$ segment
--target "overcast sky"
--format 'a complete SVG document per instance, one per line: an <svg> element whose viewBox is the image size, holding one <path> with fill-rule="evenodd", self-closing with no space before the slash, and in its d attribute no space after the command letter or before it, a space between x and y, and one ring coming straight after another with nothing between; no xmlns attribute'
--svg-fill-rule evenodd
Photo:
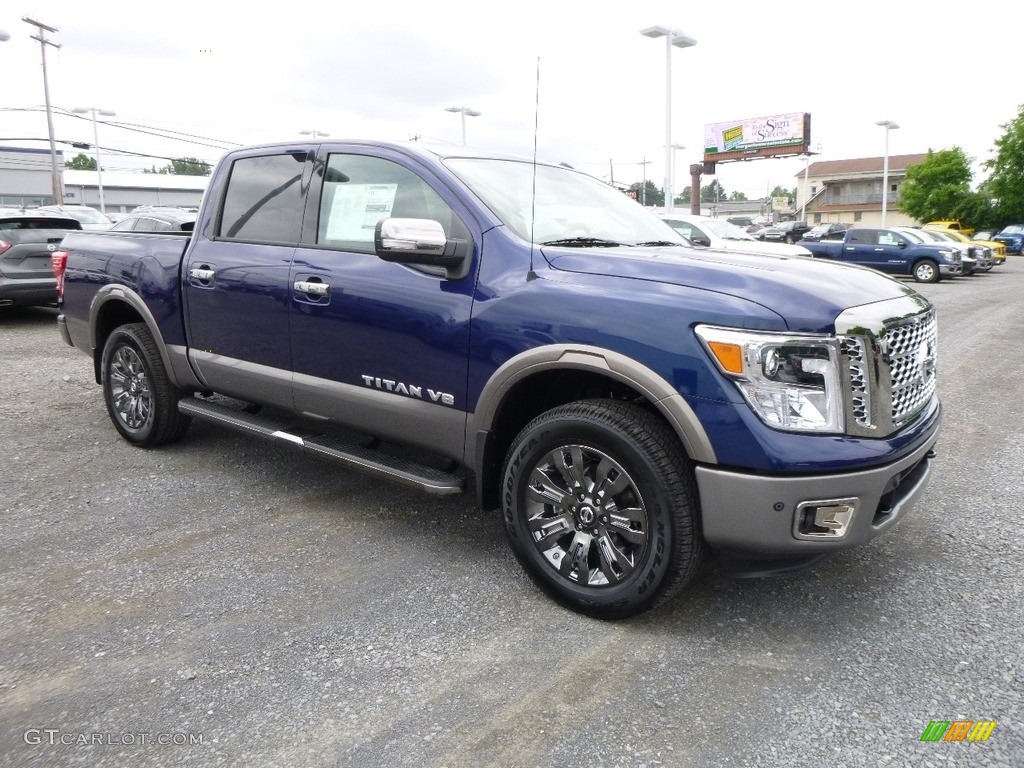
<svg viewBox="0 0 1024 768"><path fill-rule="evenodd" d="M12 37L0 45L0 144L46 148L48 144L7 140L47 136L43 102L40 47L23 15L60 29L52 38L63 47L46 53L56 139L93 142L91 121L60 112L92 106L117 112L109 121L192 134L211 146L174 142L100 123L99 144L105 148L214 161L232 144L299 139L298 131L314 129L341 138L461 142L461 119L444 108L464 105L483 113L466 119L469 145L527 156L532 155L539 60L538 156L627 184L647 177L662 187L665 161L665 40L642 37L639 30L655 25L671 26L698 40L696 47L672 50L672 140L689 148L676 152L676 192L688 184L687 166L701 158L704 124L794 112L812 114L812 144L820 144L820 160L882 156L886 132L875 123L890 118L902 126L889 134L891 156L959 146L980 164L1024 100L1019 78L1021 52L1001 36L999 24L1013 6L991 1L925 4L870 0L840 5L800 0L779 4L741 0L719 3L526 0L505 4L474 0L246 4L184 1L165 3L6 0L0 13L0 28ZM718 165L717 179L727 191L760 198L776 185L794 188L805 160L790 158ZM167 163L104 153L104 169L115 170Z"/></svg>

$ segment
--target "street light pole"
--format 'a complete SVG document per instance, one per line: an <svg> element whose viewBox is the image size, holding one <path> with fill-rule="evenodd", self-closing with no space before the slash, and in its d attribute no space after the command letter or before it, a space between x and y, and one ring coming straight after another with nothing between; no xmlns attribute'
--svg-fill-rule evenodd
<svg viewBox="0 0 1024 768"><path fill-rule="evenodd" d="M673 158L672 167L672 177L673 185L676 174L676 161L677 155L674 151L672 157ZM666 210L670 213L674 208L674 199L675 195L673 186L671 197L671 205ZM672 150L684 150L686 149L685 145L677 144L672 144Z"/></svg>
<svg viewBox="0 0 1024 768"><path fill-rule="evenodd" d="M673 170L671 124L672 111L671 106L671 50L673 46L683 48L695 46L697 41L677 30L661 26L654 26L639 31L643 35L651 38L666 37L666 110L665 121L666 125L665 148L665 207L667 212L671 212L673 208L673 196L671 192L673 180Z"/></svg>
<svg viewBox="0 0 1024 768"><path fill-rule="evenodd" d="M445 111L461 114L462 145L466 147L466 115L473 117L479 116L483 113L462 105L464 106L454 106L446 108Z"/></svg>
<svg viewBox="0 0 1024 768"><path fill-rule="evenodd" d="M62 179L58 172L52 115L49 95L46 59L46 46L52 46L59 50L61 46L46 39L46 32L55 33L59 30L27 17L23 17L22 21L38 28L38 35L32 35L31 39L39 41L41 46L45 106L51 159L51 180L54 205L63 205Z"/></svg>
<svg viewBox="0 0 1024 768"><path fill-rule="evenodd" d="M881 227L885 228L886 224L887 208L888 178L889 152L889 131L900 127L897 123L891 120L876 121L876 125L881 126L885 128L885 149L883 161L883 179L882 204Z"/></svg>
<svg viewBox="0 0 1024 768"><path fill-rule="evenodd" d="M98 134L97 121L96 117L97 113L104 116L115 116L116 112L100 109L94 107L84 108L79 108L74 108L72 112L79 114L91 113L94 132L94 147L96 155L98 189L100 208L101 213L105 214L105 207L104 192L102 182L102 170Z"/></svg>

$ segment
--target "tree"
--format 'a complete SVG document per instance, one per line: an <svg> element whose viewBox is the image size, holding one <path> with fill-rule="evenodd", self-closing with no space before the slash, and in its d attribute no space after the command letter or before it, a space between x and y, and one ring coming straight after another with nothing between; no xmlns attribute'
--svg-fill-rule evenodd
<svg viewBox="0 0 1024 768"><path fill-rule="evenodd" d="M991 171L991 175L982 187L982 191L991 197L993 205L993 220L1001 224L1024 221L1024 105L1020 105L1015 119L1001 126L1006 133L995 141L996 155L985 163L985 167Z"/></svg>
<svg viewBox="0 0 1024 768"><path fill-rule="evenodd" d="M144 169L143 173L156 174L199 176L210 176L212 169L211 165L194 157L188 157L184 158L172 159L170 163L159 169L153 166L148 170Z"/></svg>
<svg viewBox="0 0 1024 768"><path fill-rule="evenodd" d="M792 205L796 198L796 188L788 190L778 185L770 193L769 197L773 198L780 197L788 199L790 205Z"/></svg>
<svg viewBox="0 0 1024 768"><path fill-rule="evenodd" d="M729 199L726 191L716 178L701 188L701 202L706 203L714 203L724 201Z"/></svg>
<svg viewBox="0 0 1024 768"><path fill-rule="evenodd" d="M97 170L97 162L95 158L80 153L65 162L65 168L73 170L82 170L93 171Z"/></svg>
<svg viewBox="0 0 1024 768"><path fill-rule="evenodd" d="M970 168L971 160L959 146L950 149L935 151L930 148L924 161L908 167L897 204L898 209L921 222L950 219L959 219L967 225L976 226L984 223L989 218L987 196L982 193L972 192L970 188L972 173Z"/></svg>
<svg viewBox="0 0 1024 768"><path fill-rule="evenodd" d="M209 176L212 170L211 165L194 157L187 157L171 160L171 173L179 175L198 176Z"/></svg>
<svg viewBox="0 0 1024 768"><path fill-rule="evenodd" d="M649 178L644 185L640 183L635 183L630 186L630 191L635 193L636 200L646 206L662 206L664 203L664 195L662 190L655 185Z"/></svg>
<svg viewBox="0 0 1024 768"><path fill-rule="evenodd" d="M688 186L683 189L681 194L674 198L674 202L677 204L686 205L690 205L692 194L692 188Z"/></svg>
<svg viewBox="0 0 1024 768"><path fill-rule="evenodd" d="M747 201L748 197L742 192L738 191L734 191L731 195L729 199L732 201Z"/></svg>

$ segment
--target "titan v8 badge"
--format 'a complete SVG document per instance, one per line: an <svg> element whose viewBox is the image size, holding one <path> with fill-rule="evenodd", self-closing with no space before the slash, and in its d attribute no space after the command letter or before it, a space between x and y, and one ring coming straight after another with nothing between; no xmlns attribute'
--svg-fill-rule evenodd
<svg viewBox="0 0 1024 768"><path fill-rule="evenodd" d="M361 376L364 384L368 387L416 398L425 399L423 393L423 387L416 385L408 385L402 382L366 375ZM426 393L430 401L452 406L455 404L453 395L427 388Z"/></svg>

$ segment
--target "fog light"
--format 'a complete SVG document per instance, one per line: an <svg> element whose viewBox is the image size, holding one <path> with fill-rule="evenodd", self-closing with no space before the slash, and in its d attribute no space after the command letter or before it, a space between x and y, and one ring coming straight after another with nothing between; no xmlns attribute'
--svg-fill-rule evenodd
<svg viewBox="0 0 1024 768"><path fill-rule="evenodd" d="M809 501L798 504L794 519L794 536L799 539L838 539L843 537L847 532L858 507L859 501L856 497L840 499Z"/></svg>

